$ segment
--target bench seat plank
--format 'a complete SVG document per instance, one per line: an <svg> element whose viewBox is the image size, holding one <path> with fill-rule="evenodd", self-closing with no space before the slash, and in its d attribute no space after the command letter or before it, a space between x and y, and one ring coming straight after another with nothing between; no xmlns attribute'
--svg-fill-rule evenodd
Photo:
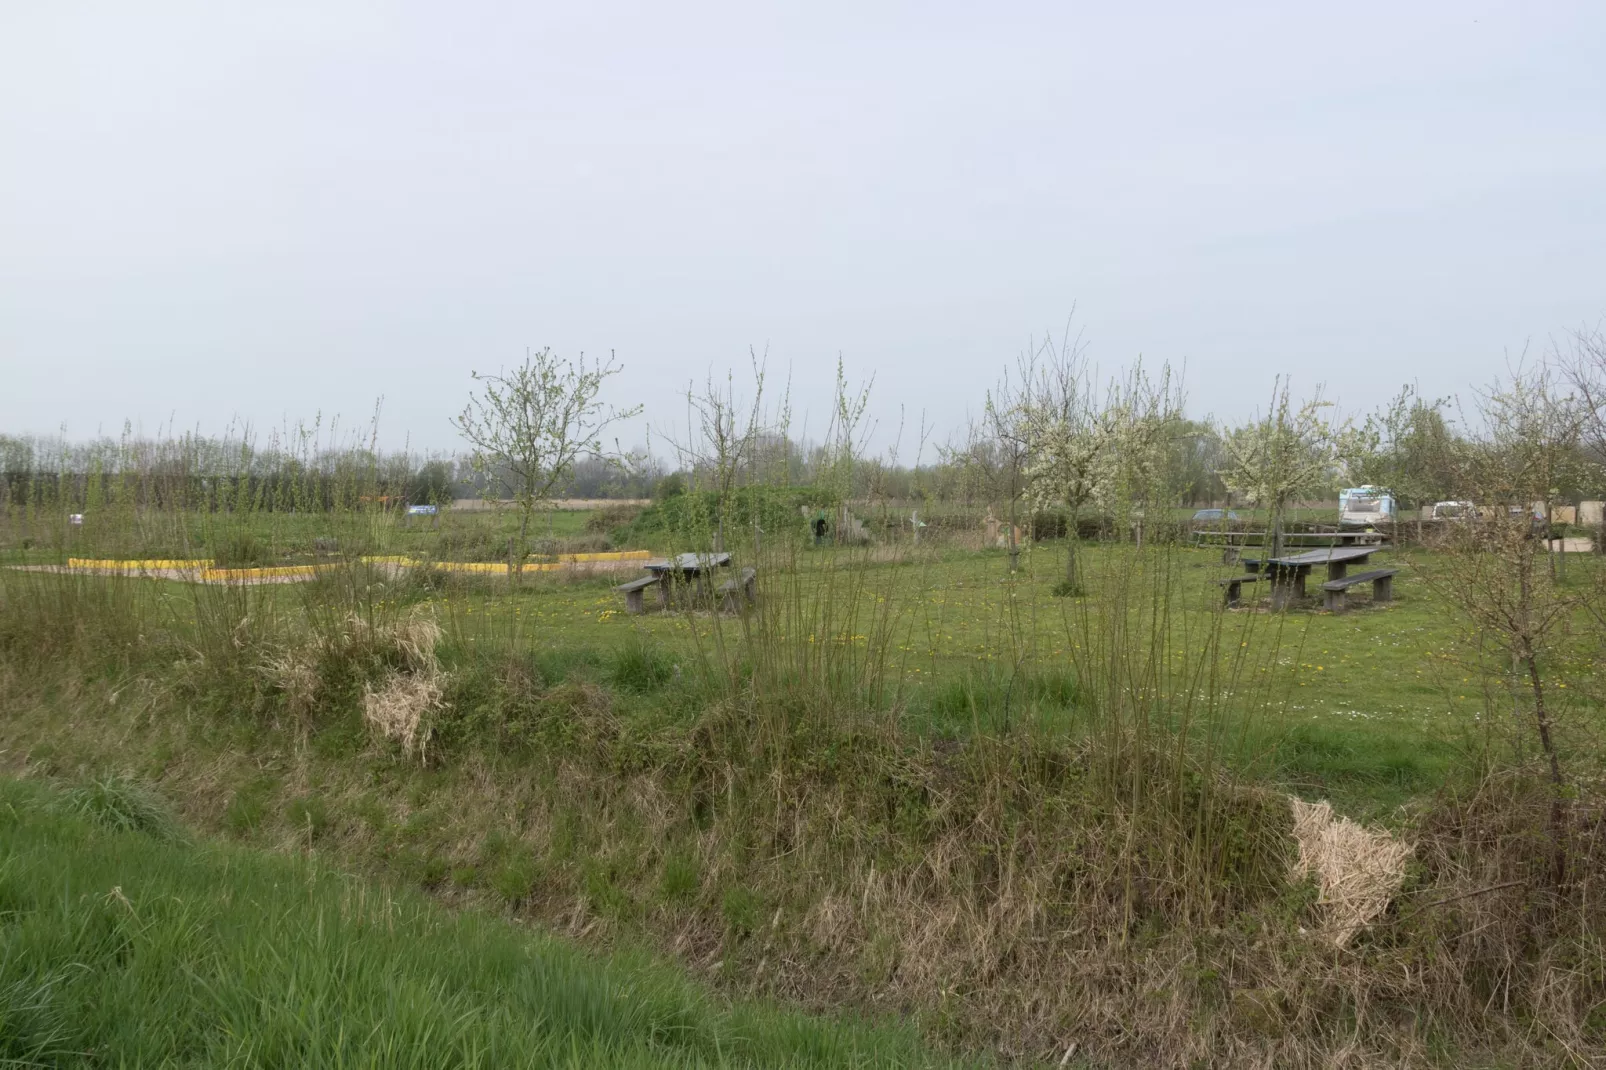
<svg viewBox="0 0 1606 1070"><path fill-rule="evenodd" d="M1324 608L1332 612L1341 613L1347 608L1347 588L1369 581L1373 584L1373 604L1392 602L1392 578L1398 573L1398 569L1386 568L1372 570L1327 581L1321 585L1324 595Z"/></svg>
<svg viewBox="0 0 1606 1070"><path fill-rule="evenodd" d="M662 577L658 575L649 575L615 586L614 590L623 593L625 597L627 614L638 615L645 613L644 592L647 588L657 586L663 596Z"/></svg>
<svg viewBox="0 0 1606 1070"><path fill-rule="evenodd" d="M1263 575L1256 573L1251 573L1243 575L1216 580L1217 583L1225 588L1225 604L1230 607L1239 605L1241 601L1241 586L1245 583L1255 583L1267 578Z"/></svg>
<svg viewBox="0 0 1606 1070"><path fill-rule="evenodd" d="M1343 578L1324 582L1321 586L1324 591L1341 591L1351 586L1366 582L1374 582L1379 579L1391 577L1398 573L1399 569L1377 569L1347 576Z"/></svg>

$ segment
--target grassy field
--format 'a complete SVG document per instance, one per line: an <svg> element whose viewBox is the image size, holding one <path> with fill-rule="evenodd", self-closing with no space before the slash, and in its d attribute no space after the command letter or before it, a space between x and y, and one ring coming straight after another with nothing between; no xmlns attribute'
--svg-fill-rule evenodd
<svg viewBox="0 0 1606 1070"><path fill-rule="evenodd" d="M1308 608L1285 616L1255 611L1220 614L1218 578L1238 572L1211 550L1178 548L1166 551L1167 642L1179 647L1195 636L1229 644L1223 660L1240 661L1238 694L1219 703L1211 715L1238 728L1235 760L1303 793L1338 798L1350 812L1383 820L1410 798L1434 791L1491 745L1488 715L1499 710L1461 620L1414 573L1434 563L1430 551L1385 552L1379 560L1404 568L1392 605L1374 608L1359 594L1355 610L1339 616ZM1063 548L1047 542L1024 552L1021 572L1010 574L1005 552L908 548L863 564L865 591L853 610L869 620L878 606L895 605L887 630L880 694L916 731L950 735L998 728L1005 717L1026 717L1045 727L1071 732L1085 730L1090 711L1069 686L1015 700L1007 710L1001 694L1017 674L1041 680L1084 675L1082 642L1113 626L1104 606L1052 595L1062 570ZM620 646L643 643L686 675L703 666L716 633L739 648L732 621L675 613L629 617L613 587L622 577L602 572L593 577L533 577L518 585L496 580L426 583L419 577L367 576L377 608L414 607L442 622L448 661L477 649L530 651L608 683L606 666ZM1598 660L1585 645L1556 665L1562 713L1596 735L1600 728ZM1129 548L1091 544L1081 552L1095 588L1092 602L1125 581ZM822 590L861 553L829 549L793 555L783 566ZM177 623L198 623L193 592L176 583L109 580L162 589L148 596L158 614ZM309 592L285 585L251 593L262 614L300 614ZM841 621L838 635L799 638L869 646L868 624ZM1572 583L1590 583L1595 560L1575 559ZM410 535L405 529L384 546L405 553ZM1198 667L1187 659L1174 670L1184 675Z"/></svg>
<svg viewBox="0 0 1606 1070"><path fill-rule="evenodd" d="M190 842L149 793L115 780L65 789L0 778L0 1062L7 1066L586 1067L906 1067L940 1065L906 1029L805 1017L755 1005L730 1006L643 955L603 958L476 911L449 912L409 890L349 879L315 858L267 855L239 847Z"/></svg>
<svg viewBox="0 0 1606 1070"><path fill-rule="evenodd" d="M1163 543L1084 542L1081 596L1059 597L1064 545L1029 546L1013 574L1006 554L938 540L816 549L771 530L757 550L736 544L737 563L759 568L759 607L739 617L693 608L632 618L611 588L619 575L540 574L521 581L361 565L355 552L492 560L507 518L474 518L426 532L361 512L326 519L253 517L188 541L123 529L94 535L95 556L144 555L251 536L276 559L335 539L331 570L308 583L245 587L0 569L0 763L75 783L113 775L155 785L195 832L419 887L449 906L509 913L604 948L648 946L729 997L901 1016L937 1049L1096 1065L1341 1064L1359 1049L1384 1062L1503 1066L1604 1050L1606 979L1596 967L1603 929L1592 888L1604 844L1590 833L1602 721L1598 647L1582 616L1544 663L1577 799L1576 877L1562 890L1545 881L1547 811L1513 673L1442 596L1443 561L1430 551L1394 552L1396 602L1342 613L1222 609L1219 553ZM1288 878L1293 841L1288 792L1398 831L1413 858L1392 905L1358 944L1339 951L1312 943L1323 910L1311 885ZM42 563L78 534L23 548L13 525L4 563ZM1592 590L1598 563L1570 560L1565 585ZM627 1030L619 1059L642 1058Z"/></svg>

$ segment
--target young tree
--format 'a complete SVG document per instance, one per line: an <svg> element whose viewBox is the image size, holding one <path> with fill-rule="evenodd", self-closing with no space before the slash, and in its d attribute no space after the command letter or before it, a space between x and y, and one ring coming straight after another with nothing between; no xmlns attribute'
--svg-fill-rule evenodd
<svg viewBox="0 0 1606 1070"><path fill-rule="evenodd" d="M1549 658L1564 640L1578 609L1589 604L1582 591L1558 583L1547 539L1535 538L1531 509L1534 501L1548 501L1575 450L1582 414L1571 396L1560 391L1550 367L1520 369L1479 396L1479 433L1465 448L1465 480L1480 501L1493 504L1487 515L1455 526L1441 556L1423 562L1423 576L1446 601L1458 608L1469 638L1478 644L1491 643L1509 659L1512 705L1527 707L1543 753L1552 790L1551 817L1555 881L1560 884L1566 873L1565 789L1553 711L1545 679Z"/></svg>
<svg viewBox="0 0 1606 1070"><path fill-rule="evenodd" d="M1097 457L1102 473L1094 482L1094 496L1108 513L1132 523L1138 546L1142 545L1144 526L1156 508L1170 504L1180 489L1180 472L1175 468L1176 444L1185 427L1182 413L1184 402L1181 386L1174 381L1169 366L1162 366L1159 376L1151 380L1140 362L1129 372L1124 382L1110 385L1100 422L1106 444Z"/></svg>
<svg viewBox="0 0 1606 1070"><path fill-rule="evenodd" d="M1225 466L1221 475L1227 487L1249 503L1268 509L1271 557L1281 556L1283 517L1288 505L1306 494L1330 489L1342 455L1355 452L1348 442L1350 430L1347 422L1336 425L1325 418L1324 410L1332 405L1316 397L1294 408L1288 381L1278 378L1266 416L1220 432Z"/></svg>
<svg viewBox="0 0 1606 1070"><path fill-rule="evenodd" d="M1349 477L1357 482L1389 487L1403 503L1417 510L1417 531L1421 533L1421 508L1450 495L1461 493L1460 442L1443 415L1448 399L1423 399L1414 386L1406 385L1385 407L1370 415L1349 442L1344 462Z"/></svg>
<svg viewBox="0 0 1606 1070"><path fill-rule="evenodd" d="M1538 503L1545 526L1545 544L1548 551L1556 501L1564 490L1588 479L1589 465L1583 449L1585 431L1591 411L1561 380L1552 365L1540 364L1512 372L1508 381L1496 384L1482 394L1479 405L1488 437L1474 456L1475 479L1498 503L1527 512ZM1547 555L1551 572L1556 571L1565 555Z"/></svg>
<svg viewBox="0 0 1606 1070"><path fill-rule="evenodd" d="M500 486L517 502L520 520L516 545L509 565L518 573L526 556L529 525L534 511L550 502L558 488L564 485L581 457L615 457L604 448L603 435L612 424L639 414L640 406L618 412L599 400L605 381L622 371L611 356L605 361L588 362L583 354L575 361L562 360L546 349L527 354L524 363L497 376L471 372L479 388L453 423L470 446L473 471L487 478L485 492L488 498Z"/></svg>
<svg viewBox="0 0 1606 1070"><path fill-rule="evenodd" d="M1561 365L1579 403L1584 461L1592 467L1592 474L1597 487L1606 477L1606 332L1598 328L1575 332L1571 353L1562 356ZM1606 511L1603 511L1594 540L1597 555L1606 554Z"/></svg>
<svg viewBox="0 0 1606 1070"><path fill-rule="evenodd" d="M700 392L689 385L685 394L687 405L687 438L680 439L670 436L680 466L695 480L708 484L714 495L713 551L725 551L726 527L735 491L744 474L751 476L765 438L766 428L764 404L766 366L756 353L749 352L754 382L751 398L739 398L733 372L728 371L722 384L710 372Z"/></svg>
<svg viewBox="0 0 1606 1070"><path fill-rule="evenodd" d="M1019 365L1023 387L1008 412L1008 421L1024 459L1022 470L1025 496L1035 509L1063 506L1069 513L1065 578L1060 589L1070 595L1082 589L1076 567L1081 511L1094 501L1111 470L1106 454L1114 440L1110 414L1099 402L1081 338L1071 339L1068 334L1057 346L1050 337Z"/></svg>

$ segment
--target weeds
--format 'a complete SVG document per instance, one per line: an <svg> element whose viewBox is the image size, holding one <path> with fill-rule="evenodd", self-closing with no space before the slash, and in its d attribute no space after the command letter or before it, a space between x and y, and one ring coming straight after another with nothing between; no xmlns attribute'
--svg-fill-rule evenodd
<svg viewBox="0 0 1606 1070"><path fill-rule="evenodd" d="M63 792L60 799L64 811L87 819L115 832L134 832L143 834L161 842L181 842L184 838L182 830L170 812L148 789L125 779L110 777L73 787Z"/></svg>
<svg viewBox="0 0 1606 1070"><path fill-rule="evenodd" d="M12 828L0 847L6 906L5 953L0 956L0 1059L16 1065L77 1061L88 1051L128 1065L157 1065L181 1051L208 1065L259 1063L313 1067L368 1065L436 1067L544 1066L935 1065L904 1028L805 1019L754 1006L727 1007L640 956L595 960L563 944L470 912L451 917L412 894L343 879L314 864L231 849L183 847L68 816L64 813ZM5 801L52 809L40 787L0 781Z"/></svg>

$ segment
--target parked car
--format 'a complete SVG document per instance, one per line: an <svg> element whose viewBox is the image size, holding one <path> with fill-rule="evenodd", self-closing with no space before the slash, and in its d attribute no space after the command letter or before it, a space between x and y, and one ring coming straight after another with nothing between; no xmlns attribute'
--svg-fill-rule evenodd
<svg viewBox="0 0 1606 1070"><path fill-rule="evenodd" d="M1434 504L1431 514L1431 520L1471 520L1477 517L1477 509L1474 503L1466 501L1441 501Z"/></svg>
<svg viewBox="0 0 1606 1070"><path fill-rule="evenodd" d="M1199 509L1193 514L1192 523L1197 526L1226 523L1235 523L1241 520L1241 516L1234 511L1216 508Z"/></svg>

